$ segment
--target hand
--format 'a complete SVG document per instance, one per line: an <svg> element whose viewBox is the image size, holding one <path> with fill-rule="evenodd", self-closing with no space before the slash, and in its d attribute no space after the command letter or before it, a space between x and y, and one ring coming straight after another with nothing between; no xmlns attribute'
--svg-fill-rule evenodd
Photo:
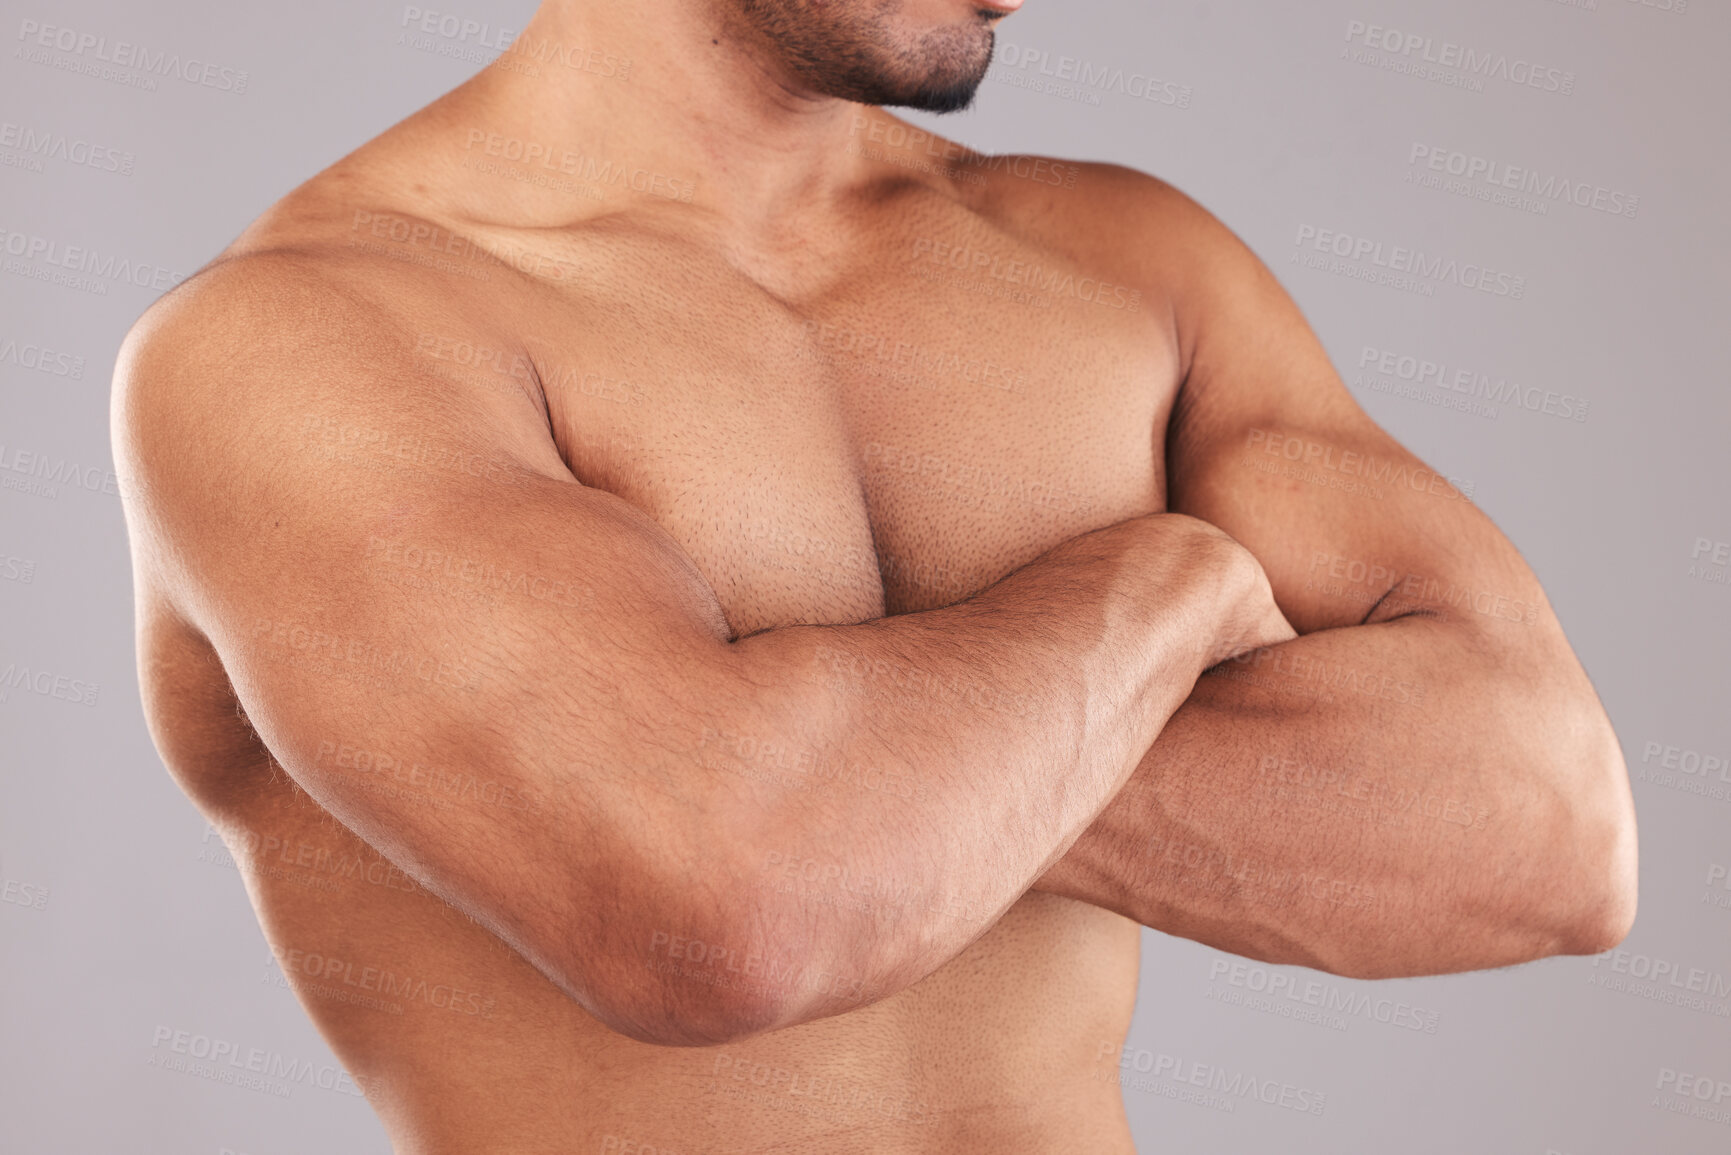
<svg viewBox="0 0 1731 1155"><path fill-rule="evenodd" d="M1200 562L1219 596L1205 642L1200 669L1207 669L1251 651L1293 640L1298 636L1277 605L1268 576L1253 554L1229 535L1209 523L1187 515L1164 513L1135 519L1167 549L1180 548L1199 551Z"/></svg>
<svg viewBox="0 0 1731 1155"><path fill-rule="evenodd" d="M1221 635L1216 651L1206 665L1210 667L1252 651L1294 640L1298 635L1276 603L1269 580L1261 565L1249 551L1234 541L1234 545L1242 554L1243 563L1254 568L1254 582L1250 591L1240 602L1235 615Z"/></svg>

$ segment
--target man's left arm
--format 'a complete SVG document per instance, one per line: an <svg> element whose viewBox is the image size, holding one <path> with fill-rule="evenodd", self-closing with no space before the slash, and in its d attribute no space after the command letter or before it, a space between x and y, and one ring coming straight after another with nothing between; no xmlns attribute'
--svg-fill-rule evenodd
<svg viewBox="0 0 1731 1155"><path fill-rule="evenodd" d="M1453 972L1610 948L1627 933L1635 908L1636 841L1627 773L1610 723L1533 574L1506 538L1460 491L1399 446L1358 408L1296 306L1259 260L1228 231L1181 195L1165 189L1159 257L1170 280L1185 377L1167 434L1170 507L1227 530L1264 564L1277 602L1300 637L1216 666L1169 722L1127 786L1036 888L1087 900L1157 929L1269 962L1302 964L1358 978Z"/></svg>

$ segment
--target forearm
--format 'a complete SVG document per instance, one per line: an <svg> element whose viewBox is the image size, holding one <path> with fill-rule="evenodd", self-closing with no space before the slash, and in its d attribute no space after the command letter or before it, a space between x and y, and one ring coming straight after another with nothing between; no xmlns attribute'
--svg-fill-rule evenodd
<svg viewBox="0 0 1731 1155"><path fill-rule="evenodd" d="M1163 537L1129 522L1066 544L975 597L952 607L853 625L769 630L734 645L739 679L752 692L724 707L696 736L703 766L732 798L748 800L731 853L756 896L754 914L774 934L799 935L808 946L807 964L846 978L867 997L881 996L923 977L985 931L1068 847L1126 781L1160 728L1188 695L1210 652L1232 629L1228 588L1244 575L1221 574L1220 562L1238 547L1188 531ZM800 1000L797 1019L849 1008Z"/></svg>
<svg viewBox="0 0 1731 1155"><path fill-rule="evenodd" d="M1559 634L1510 646L1453 622L1419 616L1311 634L1210 673L1171 719L1127 785L1060 864L1036 885L1119 911L1149 926L1267 961L1302 964L1363 977L1445 972L1506 964L1554 953L1591 951L1620 936L1629 916L1614 878L1633 869L1634 848L1619 818L1629 802L1615 737ZM1499 623L1500 634L1553 627Z"/></svg>

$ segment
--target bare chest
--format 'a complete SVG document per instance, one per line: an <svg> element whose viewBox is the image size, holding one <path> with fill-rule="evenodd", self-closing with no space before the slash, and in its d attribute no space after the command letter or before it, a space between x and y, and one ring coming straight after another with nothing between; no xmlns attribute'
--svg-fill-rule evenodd
<svg viewBox="0 0 1731 1155"><path fill-rule="evenodd" d="M737 634L785 624L849 622L954 603L1079 533L1164 507L1163 434L1177 383L1177 357L1166 327L1151 309L1109 304L1060 292L1031 293L979 269L926 260L914 245L816 302L792 308L748 284L698 276L659 295L621 290L609 323L576 342L533 339L560 452L581 481L613 492L645 509L678 539L712 582Z"/></svg>

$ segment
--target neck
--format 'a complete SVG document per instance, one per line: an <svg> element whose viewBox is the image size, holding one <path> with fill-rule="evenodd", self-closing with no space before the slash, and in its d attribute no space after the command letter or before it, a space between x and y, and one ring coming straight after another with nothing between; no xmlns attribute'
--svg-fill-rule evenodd
<svg viewBox="0 0 1731 1155"><path fill-rule="evenodd" d="M460 92L459 108L474 112L474 126L552 148L569 149L695 185L694 201L749 229L834 200L861 172L860 161L845 145L860 116L882 116L877 110L819 94L800 85L752 30L712 0L546 0L510 50Z"/></svg>

